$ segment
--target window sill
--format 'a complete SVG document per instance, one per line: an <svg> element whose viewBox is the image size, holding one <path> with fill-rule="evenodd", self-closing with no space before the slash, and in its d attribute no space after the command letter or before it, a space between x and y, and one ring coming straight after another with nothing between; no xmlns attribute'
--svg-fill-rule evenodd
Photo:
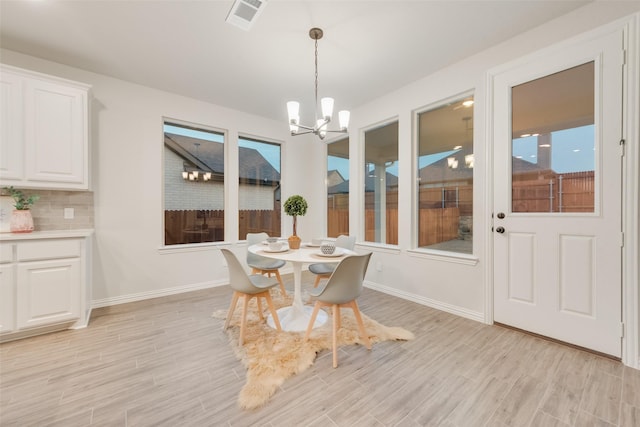
<svg viewBox="0 0 640 427"><path fill-rule="evenodd" d="M479 263L479 259L473 255L450 252L438 251L422 249L413 249L406 252L411 256L426 259L430 259L434 260L474 266Z"/></svg>
<svg viewBox="0 0 640 427"><path fill-rule="evenodd" d="M355 246L366 248L368 248L377 252L390 253L398 254L402 251L395 245L390 245L381 243L367 242L357 242Z"/></svg>
<svg viewBox="0 0 640 427"><path fill-rule="evenodd" d="M208 251L214 249L218 249L222 247L231 247L231 244L226 242L207 242L205 243L183 244L179 245L163 246L159 247L158 250L161 255L167 254L182 253L187 252Z"/></svg>

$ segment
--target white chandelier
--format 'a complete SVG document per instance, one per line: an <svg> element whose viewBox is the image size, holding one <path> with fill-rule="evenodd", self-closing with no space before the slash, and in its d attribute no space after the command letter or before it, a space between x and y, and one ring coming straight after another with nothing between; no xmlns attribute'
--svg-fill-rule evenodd
<svg viewBox="0 0 640 427"><path fill-rule="evenodd" d="M308 35L315 41L315 96L316 124L313 126L305 126L299 123L299 110L300 104L296 101L291 101L287 102L287 106L290 130L292 136L313 133L321 139L325 138L327 132L343 133L347 133L350 116L349 111L343 110L338 112L339 124L339 130L328 130L328 125L332 118L334 98L326 97L321 99L321 107L322 117L318 118L317 110L318 102L318 40L323 37L323 31L319 28L311 28ZM304 130L300 133L300 127Z"/></svg>

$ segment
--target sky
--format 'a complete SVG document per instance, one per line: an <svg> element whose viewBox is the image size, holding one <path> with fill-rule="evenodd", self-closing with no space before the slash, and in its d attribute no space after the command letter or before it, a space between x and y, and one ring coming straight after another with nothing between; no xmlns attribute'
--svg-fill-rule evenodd
<svg viewBox="0 0 640 427"><path fill-rule="evenodd" d="M595 169L595 131L593 125L552 132L552 148L551 167L556 173L566 173L584 171L591 171ZM253 148L260 152L265 159L280 173L281 167L281 150L279 145L252 141L240 138L239 147ZM513 156L537 165L537 137L515 138L512 143ZM224 135L217 133L193 130L169 125L165 125L165 131L201 139L222 143ZM340 157L328 156L328 170L338 170L345 180L349 180L349 160ZM422 168L456 152L455 150L419 157L418 167ZM398 176L399 161L387 168L388 173Z"/></svg>

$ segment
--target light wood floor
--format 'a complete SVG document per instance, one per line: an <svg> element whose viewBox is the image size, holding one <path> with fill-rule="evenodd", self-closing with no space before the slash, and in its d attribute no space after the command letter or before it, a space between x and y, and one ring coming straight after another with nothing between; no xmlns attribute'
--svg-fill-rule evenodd
<svg viewBox="0 0 640 427"><path fill-rule="evenodd" d="M415 333L417 339L407 342L386 342L375 344L371 352L360 346L342 347L337 370L331 367L331 352L321 352L313 368L286 381L265 407L254 411L241 411L235 402L246 372L232 352L222 328L223 320L211 318L212 311L226 308L231 298L230 288L224 287L95 310L88 329L66 331L0 345L0 425L5 426L305 426L408 426L431 425L456 426L640 426L640 373L615 361L498 326L488 326L370 290L365 290L359 302L362 311L385 325L405 327ZM303 278L308 284L313 280L305 274Z"/></svg>

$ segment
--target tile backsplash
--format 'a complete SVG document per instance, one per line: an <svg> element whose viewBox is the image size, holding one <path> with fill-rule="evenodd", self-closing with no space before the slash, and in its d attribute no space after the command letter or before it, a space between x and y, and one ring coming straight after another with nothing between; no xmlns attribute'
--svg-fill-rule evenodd
<svg viewBox="0 0 640 427"><path fill-rule="evenodd" d="M87 229L94 228L94 203L93 192L83 191L32 190L28 189L23 191L28 195L35 194L40 196L39 200L32 206L31 210L34 223L35 231ZM64 219L64 212L65 208L69 208L73 209L73 219Z"/></svg>

